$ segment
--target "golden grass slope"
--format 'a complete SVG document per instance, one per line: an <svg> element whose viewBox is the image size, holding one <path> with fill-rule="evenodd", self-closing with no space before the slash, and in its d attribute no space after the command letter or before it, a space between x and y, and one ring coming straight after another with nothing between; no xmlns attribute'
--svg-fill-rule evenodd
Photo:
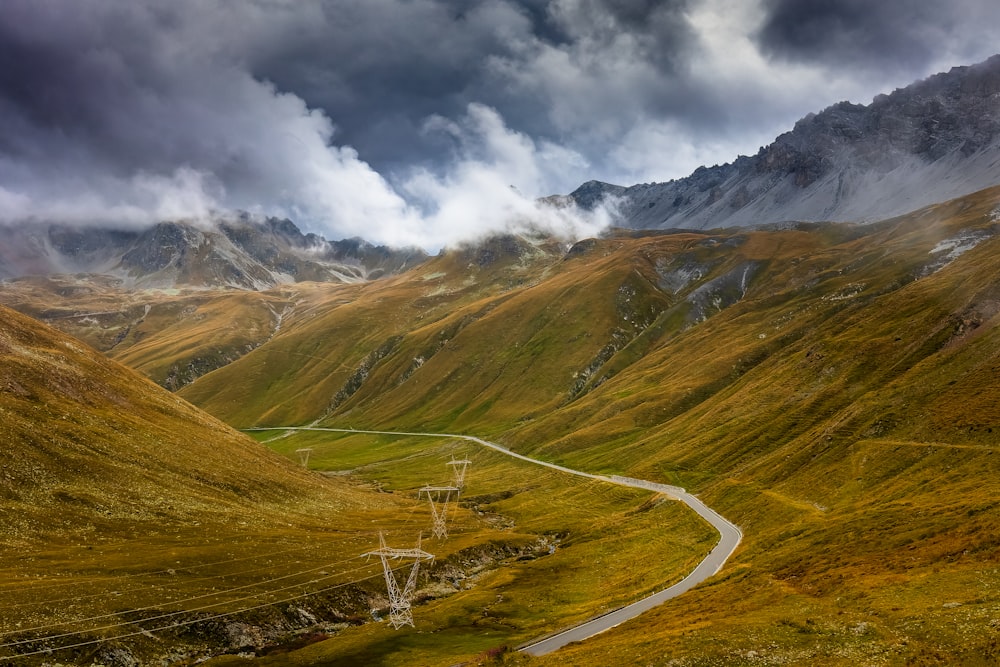
<svg viewBox="0 0 1000 667"><path fill-rule="evenodd" d="M175 520L264 503L284 502L304 494L317 497L331 492L327 486L175 396L71 339L3 307L0 328L0 438L5 443L4 488L10 519L4 522L6 531L21 525L16 534L24 534L34 513L51 515L50 506L80 507L105 517L124 516ZM68 520L67 530L85 531L93 527Z"/></svg>
<svg viewBox="0 0 1000 667"><path fill-rule="evenodd" d="M548 455L607 469L625 465L639 474L696 488L707 502L744 528L744 550L728 577L656 612L642 625L632 624L552 663L588 665L634 656L645 663L682 665L762 663L827 664L996 664L1000 642L1000 504L1000 443L996 429L1000 391L997 239L993 235L997 190L877 226L873 233L828 252L791 258L771 283L759 284L742 302L713 317L711 329L687 331L573 406L573 432L553 439L555 423L533 423L511 438L526 444L547 441ZM943 266L943 240L981 235L980 244Z"/></svg>
<svg viewBox="0 0 1000 667"><path fill-rule="evenodd" d="M315 286L315 306L300 310L281 334L251 354L187 387L181 395L240 426L289 422L302 423L336 413L358 421L358 425L420 424L432 429L447 424L517 423L519 419L559 407L569 398L569 391L604 349L626 344L648 321L656 304L665 305L668 299L650 287L648 277L613 253L605 253L597 263L563 258L563 254L500 241L506 252L481 257L473 253L450 253L437 258L406 275L365 285L348 301L343 292L330 293L324 286ZM610 293L611 304L591 297Z"/></svg>
<svg viewBox="0 0 1000 667"><path fill-rule="evenodd" d="M267 341L280 327L282 320L295 311L295 294L278 289L265 293L236 290L134 290L123 288L118 281L104 276L54 276L25 278L0 283L0 302L82 340L111 357L133 367L168 389L177 390L206 373L229 363Z"/></svg>
<svg viewBox="0 0 1000 667"><path fill-rule="evenodd" d="M353 286L301 285L241 302L226 295L202 295L188 316L163 319L129 344L130 362L152 374L221 346L246 346L240 326L215 339L249 307L263 319L246 319L256 347L182 389L179 395L235 425L309 424L487 434L517 449L590 472L620 473L686 486L744 529L745 540L733 563L719 577L638 621L545 660L540 664L994 664L1000 641L1000 360L1000 239L997 224L1000 189L993 189L870 226L802 225L785 228L618 236L581 242L569 251L539 240L505 237L440 256L404 275ZM58 425L95 392L59 399L59 372L50 371L44 419L31 419L31 402L23 402L20 432L44 423L82 460L105 440L137 441L157 466L163 443L142 438L147 426L111 426L115 391L64 433ZM215 502L202 502L200 493L219 493L218 508L247 492L264 504L280 502L282 486L273 480L259 489L233 471L213 485L190 487L198 515ZM183 409L173 396L157 393L158 412ZM42 478L50 488L65 486L80 496L72 478ZM100 435L82 446L72 440L82 430ZM286 313L279 331L264 325L275 320L272 310ZM85 496L75 511L96 520ZM141 497L126 484L115 498ZM166 298L163 313L185 312ZM15 517L21 540L32 531ZM41 431L30 434L46 452Z"/></svg>
<svg viewBox="0 0 1000 667"><path fill-rule="evenodd" d="M273 608L206 625L185 625L158 638L134 637L137 619L167 618L146 627L200 619L215 613L236 611L269 600L261 597L272 579L305 584L319 568L338 576L345 556L354 556L372 542L372 517L413 501L376 496L345 481L325 479L301 468L80 342L6 308L0 306L0 443L3 452L0 481L0 661L13 654L38 654L17 662L28 665L47 658L39 650L81 643L81 647L54 654L68 663L113 662L132 657L212 653L234 641L226 629L266 618L277 627L287 627ZM354 610L358 603L325 596L326 609ZM65 636L38 644L32 640L56 634Z"/></svg>
<svg viewBox="0 0 1000 667"><path fill-rule="evenodd" d="M368 606L386 607L380 563L359 557L377 546L379 530L396 546L410 545L430 525L429 508L415 496L422 485L444 481L451 471L444 463L457 452L453 442L322 434L278 438L271 451L76 340L0 306L0 435L4 444L0 520L0 664L196 664L208 656L307 643L327 659L392 664L402 659L448 663L499 644L520 642L682 577L713 543L711 530L682 507L646 493L578 479L494 454L474 452L476 470L467 480L468 501L452 510L449 541L425 541L438 560L419 581L420 631L395 633L369 621ZM619 568L612 576L584 568L595 555L614 563L626 556L642 560L643 567ZM339 473L325 477L290 462L302 446L315 448L314 464ZM655 557L666 539L674 545L668 557Z"/></svg>

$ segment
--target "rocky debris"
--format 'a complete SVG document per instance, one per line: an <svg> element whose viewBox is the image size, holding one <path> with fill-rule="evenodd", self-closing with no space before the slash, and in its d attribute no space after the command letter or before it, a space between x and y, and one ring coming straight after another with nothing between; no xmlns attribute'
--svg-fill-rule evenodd
<svg viewBox="0 0 1000 667"><path fill-rule="evenodd" d="M658 258L654 266L659 277L658 287L666 292L677 294L690 285L699 281L707 275L719 260L709 263L688 255L681 255L674 258Z"/></svg>
<svg viewBox="0 0 1000 667"><path fill-rule="evenodd" d="M974 248L982 242L994 236L995 230L991 228L984 230L964 230L956 236L943 240L936 245L930 252L933 258L920 272L921 277L929 275L943 268L965 253Z"/></svg>
<svg viewBox="0 0 1000 667"><path fill-rule="evenodd" d="M560 242L547 233L535 230L526 230L516 233L500 233L491 235L473 242L464 243L453 249L445 250L446 254L454 254L457 264L472 270L484 270L512 266L522 266L536 259L543 259L549 257L562 257L565 249Z"/></svg>
<svg viewBox="0 0 1000 667"><path fill-rule="evenodd" d="M614 355L623 349L635 337L622 329L616 329L612 333L610 339L598 352L588 365L574 374L574 381L568 393L567 402L574 400L588 391L600 385L605 378L598 378L595 382L594 377Z"/></svg>
<svg viewBox="0 0 1000 667"><path fill-rule="evenodd" d="M175 392L206 374L240 359L244 355L260 345L247 343L242 349L232 349L228 351L219 350L214 354L190 358L184 363L177 363L173 364L160 384L169 391Z"/></svg>
<svg viewBox="0 0 1000 667"><path fill-rule="evenodd" d="M553 553L560 542L558 536L542 535L533 541L525 543L494 541L465 549L441 561L436 562L426 573L425 587L417 590L417 599L427 599L440 596L433 593L442 591L440 587L433 584L444 584L447 592L470 588L475 585L475 580L485 572L505 564L536 559Z"/></svg>
<svg viewBox="0 0 1000 667"><path fill-rule="evenodd" d="M688 316L689 321L696 322L705 321L710 315L720 311L740 301L745 295L750 283L760 268L759 263L752 261L747 261L740 264L724 274L703 283L689 293L686 300L692 307Z"/></svg>
<svg viewBox="0 0 1000 667"><path fill-rule="evenodd" d="M402 340L403 336L395 336L388 339L376 349L369 353L361 362L342 387L334 396L328 408L327 413L334 411L359 390L374 368L380 361L394 352Z"/></svg>
<svg viewBox="0 0 1000 667"><path fill-rule="evenodd" d="M98 654L97 659L100 663L112 667L137 667L142 663L125 648L113 647L102 649Z"/></svg>
<svg viewBox="0 0 1000 667"><path fill-rule="evenodd" d="M587 238L579 241L573 244L567 252L565 258L566 259L585 255L594 249L597 245L597 239L593 238Z"/></svg>
<svg viewBox="0 0 1000 667"><path fill-rule="evenodd" d="M397 386L402 384L407 380L424 364L439 352L466 327L480 318L492 308L487 308L473 315L465 315L442 329L421 351L399 377L396 382Z"/></svg>
<svg viewBox="0 0 1000 667"><path fill-rule="evenodd" d="M578 206L586 210L592 210L611 199L623 196L627 193L628 188L596 180L592 180L583 184L572 193L569 196Z"/></svg>

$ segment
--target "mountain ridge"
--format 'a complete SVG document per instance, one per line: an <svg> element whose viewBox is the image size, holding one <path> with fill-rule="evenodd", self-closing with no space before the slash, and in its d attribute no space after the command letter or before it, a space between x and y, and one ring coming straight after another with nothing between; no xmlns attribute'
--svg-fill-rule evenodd
<svg viewBox="0 0 1000 667"><path fill-rule="evenodd" d="M359 238L331 241L313 233L303 234L290 219L258 218L242 214L219 218L206 225L185 221L164 221L146 229L78 228L56 224L41 226L0 226L0 278L13 279L35 275L84 274L108 276L120 280L123 286L134 289L227 288L256 291L290 283L306 281L352 283L395 273L427 258L424 251L414 248L395 249L371 244Z"/></svg>
<svg viewBox="0 0 1000 667"><path fill-rule="evenodd" d="M951 69L877 97L868 105L839 102L818 113L810 113L753 156L741 156L730 163L696 169L690 176L666 182L639 184L627 187L595 181L587 182L565 197L587 210L607 202L615 213L615 224L638 229L703 229L803 221L866 222L900 215L1000 183L1000 54L983 62Z"/></svg>

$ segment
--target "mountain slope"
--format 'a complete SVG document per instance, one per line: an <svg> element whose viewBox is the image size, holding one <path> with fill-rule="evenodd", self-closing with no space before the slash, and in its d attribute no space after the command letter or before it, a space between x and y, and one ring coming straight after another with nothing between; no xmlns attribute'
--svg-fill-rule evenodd
<svg viewBox="0 0 1000 667"><path fill-rule="evenodd" d="M421 366L431 361L464 364L464 371L451 368L451 372L468 374L474 370L452 351L452 341L468 327L481 332L479 320L490 314L488 322L497 323L507 318L501 304L561 262L562 248L550 241L500 237L481 245L441 255L402 276L356 286L313 285L296 293L301 301L278 335L249 354L185 387L182 394L226 415L235 424L304 423L334 410L347 410L360 399L355 394L372 397L382 390L396 389L396 394L420 399L407 388L421 381ZM524 322L507 319L503 330L512 336ZM469 397L470 386L457 390Z"/></svg>
<svg viewBox="0 0 1000 667"><path fill-rule="evenodd" d="M997 600L1000 523L996 392L1000 391L997 244L989 213L999 193L995 190L976 208L969 200L928 210L923 220L981 220L982 243L941 267L954 243L915 246L905 256L895 243L850 243L851 253L829 257L795 295L769 288L717 317L712 332L693 332L662 348L644 366L628 369L579 404L572 414L528 426L515 440L524 443L547 442L541 449L568 461L586 460L596 468L614 468L629 460L631 469L699 489L702 498L741 525L747 538L742 563L716 586L698 592L684 603L654 612L642 628L637 623L561 657L559 664L602 664L624 654L650 659L661 655L667 637L675 646L667 654L681 664L739 661L752 653L776 662L843 664L885 661L891 664L994 664L1000 655L994 619ZM903 241L919 220L896 220L893 230ZM549 441L568 421L576 426L573 436ZM787 278L812 267L805 261L788 267Z"/></svg>
<svg viewBox="0 0 1000 667"><path fill-rule="evenodd" d="M643 184L625 188L597 182L586 183L568 197L587 209L606 198L614 202L619 224L636 229L702 229L779 223L787 221L872 221L898 215L1000 183L1000 55L982 63L950 70L877 98L868 106L843 102L798 121L794 128L751 157L742 157L726 165L700 168L688 177L664 183Z"/></svg>
<svg viewBox="0 0 1000 667"><path fill-rule="evenodd" d="M349 490L319 479L119 364L109 360L71 338L0 305L0 364L4 370L0 385L0 436L4 444L2 505L4 538L15 544L64 539L115 538L123 528L131 533L195 524L229 523L236 517L245 525L289 517L322 506L327 513L362 502Z"/></svg>
<svg viewBox="0 0 1000 667"><path fill-rule="evenodd" d="M0 284L0 302L79 339L111 357L134 368L164 387L175 390L207 372L231 362L266 341L280 329L284 318L295 311L297 296L279 289L265 292L242 290L129 290L113 279L90 275L25 278Z"/></svg>
<svg viewBox="0 0 1000 667"><path fill-rule="evenodd" d="M352 537L404 500L375 496L346 482L322 478L277 455L126 368L107 359L73 339L6 308L0 307L0 438L3 451L0 479L0 556L5 607L0 624L0 657L30 653L17 664L38 664L52 660L46 649L80 644L56 654L58 659L70 664L154 664L214 653L245 641L247 632L288 631L304 623L277 607L239 612L260 603L271 579L307 586L324 566L334 577L343 569L338 562L357 553ZM367 591L342 586L338 591L300 601L305 620L340 618L367 608ZM136 622L149 618L157 625L182 624L156 637L136 632ZM213 622L206 620L220 613L233 615ZM37 637L57 636L37 644Z"/></svg>

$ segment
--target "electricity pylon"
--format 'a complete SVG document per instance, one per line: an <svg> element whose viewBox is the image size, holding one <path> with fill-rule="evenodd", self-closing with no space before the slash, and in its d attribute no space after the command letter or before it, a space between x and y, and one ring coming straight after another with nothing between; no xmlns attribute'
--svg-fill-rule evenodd
<svg viewBox="0 0 1000 667"><path fill-rule="evenodd" d="M300 462L303 467L307 467L308 462L311 452L313 451L312 448L302 448L295 450L299 457Z"/></svg>
<svg viewBox="0 0 1000 667"><path fill-rule="evenodd" d="M421 539L418 535L417 546L413 549L399 549L387 547L383 535L380 531L380 549L368 552L364 556L378 556L381 560L385 576L390 604L389 621L394 629L398 629L404 625L414 626L410 599L415 589L420 560L433 560L434 556L420 549ZM415 560L404 587L400 589L389 563L389 559L399 559L401 558L411 558Z"/></svg>
<svg viewBox="0 0 1000 667"><path fill-rule="evenodd" d="M452 480L453 484L458 490L460 494L464 488L464 479L467 467L472 462L466 459L458 460L453 459L445 465L453 466L453 471Z"/></svg>
<svg viewBox="0 0 1000 667"><path fill-rule="evenodd" d="M439 539L447 539L447 513L451 494L457 492L458 488L454 486L425 486L418 491L418 498L421 494L426 493L430 503L433 518L432 535Z"/></svg>

